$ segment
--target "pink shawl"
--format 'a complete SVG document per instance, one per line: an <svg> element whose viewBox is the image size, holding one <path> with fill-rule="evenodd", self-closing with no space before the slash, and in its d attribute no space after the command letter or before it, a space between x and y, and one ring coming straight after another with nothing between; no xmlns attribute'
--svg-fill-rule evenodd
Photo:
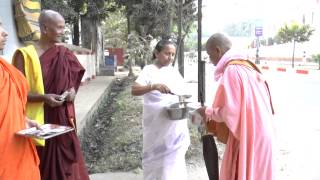
<svg viewBox="0 0 320 180"><path fill-rule="evenodd" d="M224 71L225 66L229 61L237 59L241 59L246 60L248 59L248 55L242 51L236 50L230 49L232 50L227 51L222 57L217 65L214 76L216 81L218 81L222 75Z"/></svg>

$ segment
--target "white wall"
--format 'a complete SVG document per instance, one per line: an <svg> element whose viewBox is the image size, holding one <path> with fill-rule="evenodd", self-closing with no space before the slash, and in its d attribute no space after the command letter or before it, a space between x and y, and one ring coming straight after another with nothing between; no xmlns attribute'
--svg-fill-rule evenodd
<svg viewBox="0 0 320 180"><path fill-rule="evenodd" d="M9 62L11 62L11 59L13 54L16 49L22 46L23 45L19 42L16 29L14 17L14 8L13 4L14 0L0 0L0 18L2 22L3 26L9 34L7 42L2 56Z"/></svg>
<svg viewBox="0 0 320 180"><path fill-rule="evenodd" d="M96 64L95 55L93 54L83 55L79 54L75 54L78 59L80 63L85 69L86 71L81 81L81 82L85 82L92 79L96 76Z"/></svg>

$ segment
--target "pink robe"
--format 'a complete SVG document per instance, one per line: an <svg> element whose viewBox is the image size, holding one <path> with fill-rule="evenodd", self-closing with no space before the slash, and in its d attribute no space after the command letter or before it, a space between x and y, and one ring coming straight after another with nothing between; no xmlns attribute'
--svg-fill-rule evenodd
<svg viewBox="0 0 320 180"><path fill-rule="evenodd" d="M275 176L274 162L275 156L274 146L275 142L272 107L271 102L271 98L262 75L256 71L248 67L241 65L226 65L230 60L239 59L248 59L240 54L236 54L230 50L220 59L215 74L215 79L220 81L213 105L206 109L206 116L218 122L225 122L230 131L220 171L220 180L273 180Z"/></svg>

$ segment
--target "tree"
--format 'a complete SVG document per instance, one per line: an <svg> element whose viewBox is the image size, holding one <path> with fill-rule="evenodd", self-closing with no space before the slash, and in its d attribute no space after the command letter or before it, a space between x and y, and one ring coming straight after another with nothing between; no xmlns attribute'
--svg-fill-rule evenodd
<svg viewBox="0 0 320 180"><path fill-rule="evenodd" d="M228 24L224 29L224 30L228 35L238 37L251 37L253 35L254 31L253 32L255 25L255 21L253 20L246 20L248 21L244 21L236 23Z"/></svg>
<svg viewBox="0 0 320 180"><path fill-rule="evenodd" d="M146 42L150 47L150 40L145 41L145 39L150 39L149 37L157 38L162 37L173 37L173 39L178 36L178 43L177 53L180 58L183 58L184 48L184 39L191 29L196 18L195 12L196 12L195 0L134 0L130 1L124 0L114 0L120 6L124 6L127 13L128 31L128 35L135 32L138 37L139 35L138 41L146 46ZM183 69L183 65L180 59L179 66L179 70ZM135 46L128 47L128 52L130 48ZM133 59L130 57L129 61ZM148 61L145 58L144 61ZM181 16L176 15L180 14ZM147 53L146 51L143 52Z"/></svg>
<svg viewBox="0 0 320 180"><path fill-rule="evenodd" d="M111 0L87 0L86 5L85 12L81 17L81 30L82 28L81 34L82 46L94 50L92 51L96 51L97 49L96 44L97 46L97 39L102 21L107 17L109 13L116 11L116 4Z"/></svg>
<svg viewBox="0 0 320 180"><path fill-rule="evenodd" d="M73 9L75 13L75 14L74 18L72 22L73 26L73 32L72 41L74 45L80 45L80 31L79 22L81 11L82 13L84 9L83 9L85 4L85 0L70 0L70 3L69 3Z"/></svg>
<svg viewBox="0 0 320 180"><path fill-rule="evenodd" d="M184 76L184 50L185 38L190 31L190 29L196 19L196 8L193 0L178 0L177 10L178 12L177 23L176 23L178 27L178 43L177 41L178 46L177 53L178 57L178 61L179 71L182 76Z"/></svg>
<svg viewBox="0 0 320 180"><path fill-rule="evenodd" d="M178 16L176 15L179 7L179 3L182 0L133 0L129 1L125 0L115 0L116 3L121 6L125 6L126 10L130 17L130 22L128 26L129 32L130 35L131 24L133 30L137 32L139 36L145 37L149 35L155 38L162 37L167 37L173 34L177 34L177 28ZM194 22L195 18L194 12L197 10L194 4L195 0L185 0L183 4L183 15L182 20L184 31L188 30L186 25Z"/></svg>
<svg viewBox="0 0 320 180"><path fill-rule="evenodd" d="M313 55L312 56L312 60L318 63L319 64L319 68L318 68L320 71L320 54L315 54Z"/></svg>
<svg viewBox="0 0 320 180"><path fill-rule="evenodd" d="M147 60L151 61L152 51L150 46L150 42L152 39L151 35L145 38L140 36L135 33L132 33L128 35L128 47L127 52L129 61L128 64L129 68L129 72L128 76L133 76L132 67L133 63L135 65L139 65L142 69L143 67L143 66L147 64Z"/></svg>
<svg viewBox="0 0 320 180"><path fill-rule="evenodd" d="M309 41L310 36L313 34L314 30L310 25L300 25L296 23L293 23L290 25L285 24L284 26L280 28L276 36L276 39L278 39L283 43L292 42L293 44L292 64L292 68L294 67L294 63L295 47L296 42L304 42Z"/></svg>
<svg viewBox="0 0 320 180"><path fill-rule="evenodd" d="M127 24L126 38L127 46L126 53L128 56L126 55L126 59L128 59L128 65L129 71L128 76L134 76L132 68L134 59L135 57L136 56L132 55L130 51L135 52L133 43L135 42L134 39L137 39L131 36L131 23L132 15L134 11L134 6L137 4L139 4L143 1L139 0L133 0L129 1L125 0L115 0L116 4L121 8L124 7L126 12Z"/></svg>
<svg viewBox="0 0 320 180"><path fill-rule="evenodd" d="M133 28L132 28L138 35L144 39L149 36L156 38L163 37L174 37L172 38L178 37L177 46L178 44L177 53L177 57L179 57L179 68L180 72L183 72L184 39L188 33L189 33L194 21L196 20L195 12L196 12L195 0L140 0L130 1L118 0L117 3L125 6L127 11L129 15L127 16L128 22L128 35L131 31L131 23ZM142 44L145 43L141 41Z"/></svg>
<svg viewBox="0 0 320 180"><path fill-rule="evenodd" d="M128 36L131 32L131 18L133 13L135 9L134 8L135 5L143 3L142 2L142 0L129 0L131 1L125 0L115 0L115 2L119 7L120 8L124 7L125 9L127 21L127 34Z"/></svg>
<svg viewBox="0 0 320 180"><path fill-rule="evenodd" d="M124 7L120 8L114 12L109 14L109 15L102 23L102 28L104 36L104 43L105 47L111 47L126 48L127 46L127 26L126 13Z"/></svg>

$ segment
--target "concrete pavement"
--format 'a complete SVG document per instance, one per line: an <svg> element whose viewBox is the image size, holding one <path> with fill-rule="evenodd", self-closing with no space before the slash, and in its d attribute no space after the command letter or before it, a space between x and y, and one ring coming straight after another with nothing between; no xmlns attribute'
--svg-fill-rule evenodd
<svg viewBox="0 0 320 180"><path fill-rule="evenodd" d="M75 101L75 105L77 122L78 133L80 133L83 128L88 120L90 120L93 114L96 110L101 100L107 95L108 89L112 81L117 78L125 76L129 73L126 72L118 72L113 76L97 76L93 79L84 83L80 87L77 94Z"/></svg>
<svg viewBox="0 0 320 180"><path fill-rule="evenodd" d="M132 172L119 172L113 173L109 172L111 173L106 173L92 174L90 175L90 179L93 180L142 180L143 178L143 177L142 173L136 174Z"/></svg>

